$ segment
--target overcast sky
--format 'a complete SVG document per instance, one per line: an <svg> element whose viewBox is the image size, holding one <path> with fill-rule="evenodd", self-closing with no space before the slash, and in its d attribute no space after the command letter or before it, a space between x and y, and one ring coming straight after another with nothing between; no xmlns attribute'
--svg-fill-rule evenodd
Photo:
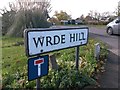
<svg viewBox="0 0 120 90"><path fill-rule="evenodd" d="M118 3L118 1L120 1L120 0L55 0L51 0L52 12L51 10L50 16L51 16L53 15L55 11L59 11L61 10L65 11L69 14L74 18L80 17L82 13L83 14L86 15L88 14L90 10L96 11L101 13L104 12L108 11L110 12L114 12L117 7ZM0 0L0 8L3 8L4 6L8 6L8 2L16 1L14 0Z"/></svg>

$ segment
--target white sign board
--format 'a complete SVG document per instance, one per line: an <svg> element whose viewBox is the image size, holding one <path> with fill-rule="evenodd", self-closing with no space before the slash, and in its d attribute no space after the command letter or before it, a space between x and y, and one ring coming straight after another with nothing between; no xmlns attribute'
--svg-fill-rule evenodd
<svg viewBox="0 0 120 90"><path fill-rule="evenodd" d="M25 32L25 42L26 52L27 56L34 56L36 55L45 53L57 50L73 47L87 44L88 40L88 32L89 32L87 27L84 27L80 28L66 28L54 29L56 28L52 29L53 28L42 29L36 28L38 29L26 29Z"/></svg>

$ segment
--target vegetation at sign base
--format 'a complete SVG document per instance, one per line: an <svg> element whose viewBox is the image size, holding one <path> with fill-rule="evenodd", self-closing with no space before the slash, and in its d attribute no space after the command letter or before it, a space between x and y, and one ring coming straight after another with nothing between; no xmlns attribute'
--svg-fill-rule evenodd
<svg viewBox="0 0 120 90"><path fill-rule="evenodd" d="M106 47L104 44L100 43L101 47L101 51L100 60L98 61L95 60L94 55L94 44L99 41L97 41L90 39L88 44L80 47L80 57L79 68L78 72L75 68L75 49L73 48L62 50L56 52L52 52L56 55L57 59L57 62L59 66L59 69L55 71L50 68L47 76L41 77L41 87L44 88L71 88L78 87L83 88L86 86L91 85L95 85L97 84L95 76L96 76L96 73L101 72L102 68L103 70L104 60L107 53ZM2 78L2 88L35 88L36 86L36 82L35 80L31 81L28 82L27 73L27 58L25 55L24 47L23 38L16 38L2 37Z"/></svg>

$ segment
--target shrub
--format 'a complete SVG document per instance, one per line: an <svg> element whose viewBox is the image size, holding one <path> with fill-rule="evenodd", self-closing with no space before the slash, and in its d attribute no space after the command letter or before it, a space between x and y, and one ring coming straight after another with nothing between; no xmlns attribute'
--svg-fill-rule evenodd
<svg viewBox="0 0 120 90"><path fill-rule="evenodd" d="M13 23L15 19L15 16L16 12L12 10L11 11L7 11L2 14L2 35L5 35Z"/></svg>
<svg viewBox="0 0 120 90"><path fill-rule="evenodd" d="M50 27L51 24L48 22L47 21L47 17L45 12L43 13L39 11L40 12L36 11L33 12L30 10L26 11L19 11L16 15L14 23L12 24L7 33L8 36L14 36L19 37L17 36L22 37L23 37L23 32L25 28L46 28Z"/></svg>

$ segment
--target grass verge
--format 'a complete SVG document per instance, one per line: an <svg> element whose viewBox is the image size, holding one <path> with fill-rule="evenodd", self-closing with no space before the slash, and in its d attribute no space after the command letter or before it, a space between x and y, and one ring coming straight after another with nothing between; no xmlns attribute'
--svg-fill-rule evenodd
<svg viewBox="0 0 120 90"><path fill-rule="evenodd" d="M51 52L56 55L58 66L59 64L59 69L56 71L51 69L50 67L49 72L49 74L48 75L41 78L41 87L44 88L72 88L77 87L84 88L85 86L92 85L97 85L96 78L95 79L96 73L101 72L102 69L104 64L104 59L106 58L107 52L106 46L101 42L99 42L101 46L101 50L100 59L98 62L94 57L94 44L98 42L98 41L91 39L89 39L89 41L87 45L83 46L80 47L80 57L79 68L78 72L75 68L75 49L73 48L63 50L54 52ZM3 84L2 85L3 88L35 88L35 80L28 82L27 77L27 57L25 56L24 42L23 38L18 38L2 37L2 79Z"/></svg>

